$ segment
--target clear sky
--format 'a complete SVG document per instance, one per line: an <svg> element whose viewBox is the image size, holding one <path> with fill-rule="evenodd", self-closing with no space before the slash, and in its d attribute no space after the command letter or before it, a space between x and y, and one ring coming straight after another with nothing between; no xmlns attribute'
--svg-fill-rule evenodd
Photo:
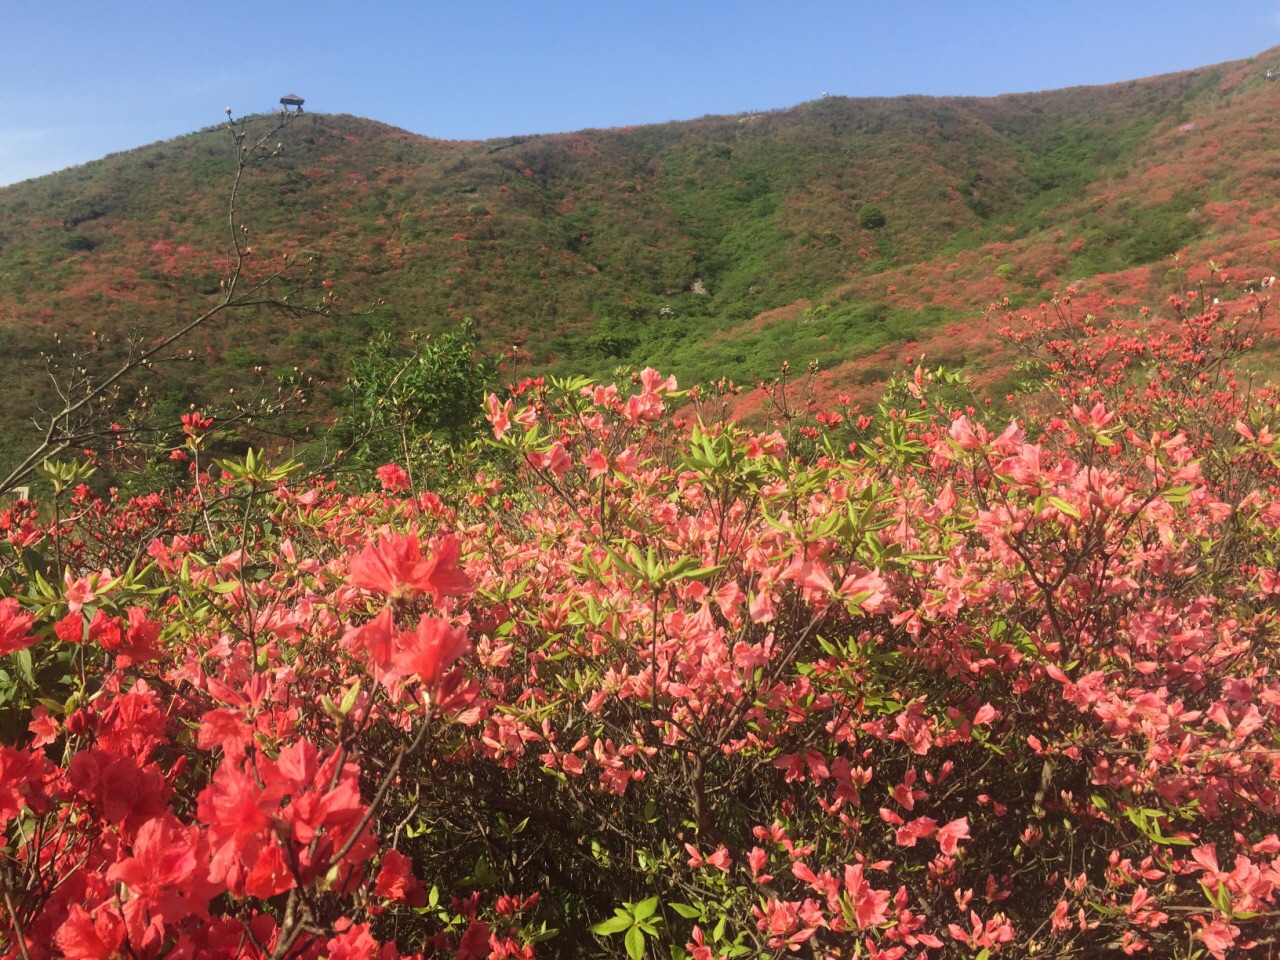
<svg viewBox="0 0 1280 960"><path fill-rule="evenodd" d="M1051 0L738 0L399 0L297 0L288 4L267 0L0 0L0 184L14 182L218 123L229 104L239 114L276 109L279 97L290 92L306 97L306 109L362 115L436 138L471 139L636 124L790 106L822 95L993 94L1112 82L1252 56L1280 43L1280 0Z"/></svg>

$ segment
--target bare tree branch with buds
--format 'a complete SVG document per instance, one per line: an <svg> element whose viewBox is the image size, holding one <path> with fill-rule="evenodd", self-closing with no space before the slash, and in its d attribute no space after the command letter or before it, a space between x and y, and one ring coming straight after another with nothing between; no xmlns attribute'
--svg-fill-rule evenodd
<svg viewBox="0 0 1280 960"><path fill-rule="evenodd" d="M233 266L220 285L217 301L210 307L148 345L141 336L130 337L125 356L113 370L95 372L76 355L66 367L51 367L50 374L59 408L36 419L43 436L39 443L0 480L0 495L11 492L34 474L41 463L108 435L105 421L125 382L133 375L151 369L156 362L172 359L167 352L190 333L223 314L244 308L267 307L295 317L309 312L323 312L331 298L327 296L317 308L290 304L288 296L276 296L274 288L286 277L294 261L286 256L279 266L264 275L249 277L245 267L254 254L248 225L241 222L238 201L246 171L282 156L284 143L275 138L298 117L296 113L281 110L273 127L260 137L250 138L245 119L236 122L227 108L227 124L234 146L236 167L229 194L226 223L233 254Z"/></svg>

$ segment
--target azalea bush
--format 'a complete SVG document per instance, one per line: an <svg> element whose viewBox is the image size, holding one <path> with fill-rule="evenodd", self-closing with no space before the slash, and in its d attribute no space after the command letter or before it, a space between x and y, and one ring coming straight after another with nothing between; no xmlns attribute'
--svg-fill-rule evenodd
<svg viewBox="0 0 1280 960"><path fill-rule="evenodd" d="M208 417L185 418L188 475L179 489L130 500L94 497L76 465L47 465L55 501L6 509L0 585L1 934L6 958L213 957L717 957L1264 956L1275 950L1280 878L1280 655L1275 642L1280 548L1273 396L1229 385L1250 304L1229 314L1191 312L1163 331L1054 313L1009 321L1048 372L1036 413L993 423L959 376L920 368L896 381L876 411L778 407L775 423L751 429L716 416L716 400L647 369L625 385L531 379L486 402L493 452L471 482L442 495L417 490L406 462L378 469L379 492L358 494L261 456L207 463Z"/></svg>

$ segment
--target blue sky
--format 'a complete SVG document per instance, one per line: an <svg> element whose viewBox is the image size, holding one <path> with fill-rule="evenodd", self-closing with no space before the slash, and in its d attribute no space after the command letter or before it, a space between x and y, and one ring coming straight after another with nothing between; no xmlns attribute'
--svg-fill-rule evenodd
<svg viewBox="0 0 1280 960"><path fill-rule="evenodd" d="M227 104L240 114L273 109L280 95L296 91L312 110L363 115L433 137L471 139L644 123L789 106L821 95L992 94L1111 82L1252 56L1280 43L1280 0L1238 0L1210 5L1200 0L1054 0L899 0L828 2L800 0L590 0L467 0L404 2L188 0L5 0L0 38L0 184L13 182L218 123Z"/></svg>

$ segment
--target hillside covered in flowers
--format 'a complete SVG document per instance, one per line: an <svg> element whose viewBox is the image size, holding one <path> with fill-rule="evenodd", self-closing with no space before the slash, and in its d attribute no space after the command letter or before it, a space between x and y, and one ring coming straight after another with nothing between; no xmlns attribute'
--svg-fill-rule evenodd
<svg viewBox="0 0 1280 960"><path fill-rule="evenodd" d="M140 402L172 421L191 407L230 417L228 396L247 397L291 378L306 384L314 416L288 418L276 431L310 439L339 411L351 363L372 338L447 333L472 317L481 354L506 368L492 388L533 373L611 379L616 368L658 367L688 386L727 377L745 385L777 376L782 363L818 365L829 403L845 391L871 403L909 355L964 368L999 396L1018 384L1011 356L975 317L992 301L1030 308L1070 289L1087 311L1114 297L1133 306L1185 295L1210 257L1226 265L1233 296L1275 269L1280 85L1265 79L1276 50L1246 60L1104 86L995 97L824 98L785 109L664 124L465 142L435 140L362 118L308 111L267 146L280 148L272 163L246 171L231 224L226 200L234 143L218 125L0 190L0 350L12 363L0 386L0 473L14 464L37 438L29 417L59 401L47 375L107 364L165 335L176 318L216 303L233 271L255 282L292 262L291 306L327 305L323 318L256 303L195 330L182 344L181 362L156 363L145 382L121 385L117 421ZM249 139L271 130L271 117L249 117ZM249 252L242 264L228 248L228 225Z"/></svg>

